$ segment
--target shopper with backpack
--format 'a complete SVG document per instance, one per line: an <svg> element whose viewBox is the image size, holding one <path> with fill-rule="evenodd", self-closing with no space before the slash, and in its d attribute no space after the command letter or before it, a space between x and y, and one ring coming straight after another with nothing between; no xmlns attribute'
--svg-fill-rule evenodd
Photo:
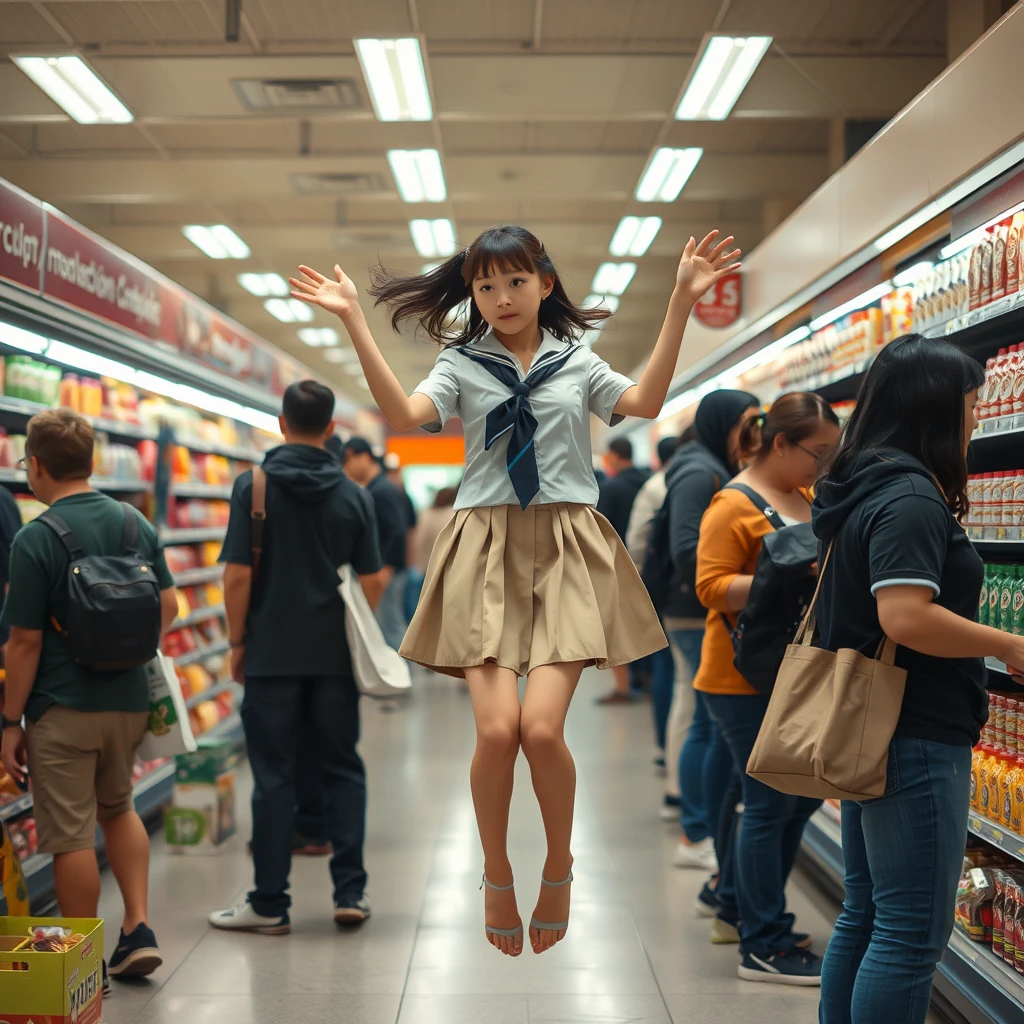
<svg viewBox="0 0 1024 1024"><path fill-rule="evenodd" d="M311 724L325 800L327 838L333 846L330 869L334 887L334 920L340 925L361 924L370 914L363 857L366 794L364 765L356 749L359 737L359 701L345 629L345 608L338 591L338 567L349 563L360 577L372 607L384 588L371 497L348 478L323 444L333 432L334 394L322 384L308 379L290 386L284 394L280 426L286 443L267 453L262 468L241 474L234 483L227 534L221 556L226 565L224 583L233 677L246 685L241 715L254 780L252 847L255 887L239 906L210 914L210 924L215 928L278 935L290 932L288 884L295 828L297 760L301 757L305 723Z"/></svg>
<svg viewBox="0 0 1024 1024"><path fill-rule="evenodd" d="M653 524L643 577L664 620L676 663L676 685L668 733L677 738L681 835L673 860L677 867L715 870L716 864L726 867L725 850L715 851L713 840L719 833L719 816L732 776L728 754L691 682L699 669L706 611L696 595L695 576L700 523L712 499L738 469L742 456L739 440L742 429L759 415L759 398L742 391L722 390L707 394L698 407L694 423L694 439L678 449L666 475L667 497ZM708 885L699 904L705 914L717 910L717 896ZM706 770L715 765L725 766L719 775Z"/></svg>
<svg viewBox="0 0 1024 1024"><path fill-rule="evenodd" d="M697 597L709 609L700 665L694 684L731 753L734 769L741 779L744 814L734 850L739 919L729 920L721 911L716 924L720 938L737 929L742 955L739 975L743 980L803 985L820 985L821 959L807 950L809 937L793 933L794 917L786 911L785 887L808 819L821 802L783 794L746 775L746 767L767 708L768 698L756 690L735 668L732 634L738 613L746 606L765 535L774 530L773 520L786 525L811 522L810 489L819 475L819 467L839 439L839 422L827 402L815 393L791 393L776 400L760 427L753 421L740 445L753 453L753 463L713 498L700 528L696 582Z"/></svg>
<svg viewBox="0 0 1024 1024"><path fill-rule="evenodd" d="M124 899L125 913L121 933L109 966L110 975L122 978L150 975L163 962L147 915L149 840L145 826L133 809L131 772L150 717L146 665L156 654L161 635L178 612L174 587L154 527L134 509L93 490L88 482L93 466L94 433L89 422L66 408L34 416L28 423L24 462L31 491L50 509L19 532L11 549L9 589L0 622L10 628L2 748L3 765L15 779L31 778L40 853L53 854L56 895L62 915L73 918L96 918L101 884L94 843L97 823L104 834L105 852Z"/></svg>

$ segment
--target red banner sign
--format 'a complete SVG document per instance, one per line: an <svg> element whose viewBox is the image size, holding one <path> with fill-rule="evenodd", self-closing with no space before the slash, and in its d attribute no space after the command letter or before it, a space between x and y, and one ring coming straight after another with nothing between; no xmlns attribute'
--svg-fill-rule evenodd
<svg viewBox="0 0 1024 1024"><path fill-rule="evenodd" d="M724 328L733 324L738 318L741 312L742 290L742 278L740 273L736 272L724 276L698 301L694 308L694 314L698 321L710 328Z"/></svg>
<svg viewBox="0 0 1024 1024"><path fill-rule="evenodd" d="M44 215L42 204L18 189L0 180L0 278L37 292L40 288L44 233L43 229Z"/></svg>

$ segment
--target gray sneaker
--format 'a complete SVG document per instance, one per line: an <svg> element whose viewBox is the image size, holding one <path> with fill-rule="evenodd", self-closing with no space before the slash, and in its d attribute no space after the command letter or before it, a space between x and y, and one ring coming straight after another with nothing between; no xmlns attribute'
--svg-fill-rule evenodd
<svg viewBox="0 0 1024 1024"><path fill-rule="evenodd" d="M368 898L364 895L357 901L353 903L336 905L334 913L334 922L340 926L353 926L363 924L371 915L371 906Z"/></svg>

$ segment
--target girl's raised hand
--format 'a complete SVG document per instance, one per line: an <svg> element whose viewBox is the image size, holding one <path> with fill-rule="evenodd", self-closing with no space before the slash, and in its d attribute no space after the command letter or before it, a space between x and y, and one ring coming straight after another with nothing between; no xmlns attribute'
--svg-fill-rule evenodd
<svg viewBox="0 0 1024 1024"><path fill-rule="evenodd" d="M300 265L298 269L301 278L289 278L292 297L322 308L342 318L358 307L358 293L354 282L346 276L339 265L334 266L336 280L331 280L308 266Z"/></svg>
<svg viewBox="0 0 1024 1024"><path fill-rule="evenodd" d="M739 268L740 264L736 259L742 254L739 249L727 251L734 241L732 235L715 244L720 232L713 230L698 244L692 236L684 249L677 272L676 287L686 295L692 302L696 302L721 277Z"/></svg>

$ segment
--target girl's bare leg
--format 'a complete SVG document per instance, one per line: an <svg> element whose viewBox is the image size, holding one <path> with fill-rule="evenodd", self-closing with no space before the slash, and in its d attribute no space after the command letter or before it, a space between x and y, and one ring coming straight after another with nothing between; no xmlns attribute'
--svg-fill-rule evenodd
<svg viewBox="0 0 1024 1024"><path fill-rule="evenodd" d="M574 761L564 741L564 721L584 665L579 662L538 667L530 673L522 709L520 732L522 747L530 765L533 783L540 807L547 840L547 855L543 874L550 882L560 882L569 875L573 859L570 850L576 780ZM561 922L569 919L570 886L551 887L542 884L534 916L540 922ZM565 930L552 931L530 928L530 940L535 952L542 952L564 938Z"/></svg>
<svg viewBox="0 0 1024 1024"><path fill-rule="evenodd" d="M497 886L511 885L513 877L507 851L508 818L513 786L514 767L520 744L520 706L518 694L518 678L513 671L490 664L464 670L475 717L477 742L470 773L471 787L484 857L484 869L487 880ZM513 890L497 891L485 886L485 923L493 928L514 929L521 923ZM515 956L522 952L522 938L489 935L489 941L503 953Z"/></svg>

